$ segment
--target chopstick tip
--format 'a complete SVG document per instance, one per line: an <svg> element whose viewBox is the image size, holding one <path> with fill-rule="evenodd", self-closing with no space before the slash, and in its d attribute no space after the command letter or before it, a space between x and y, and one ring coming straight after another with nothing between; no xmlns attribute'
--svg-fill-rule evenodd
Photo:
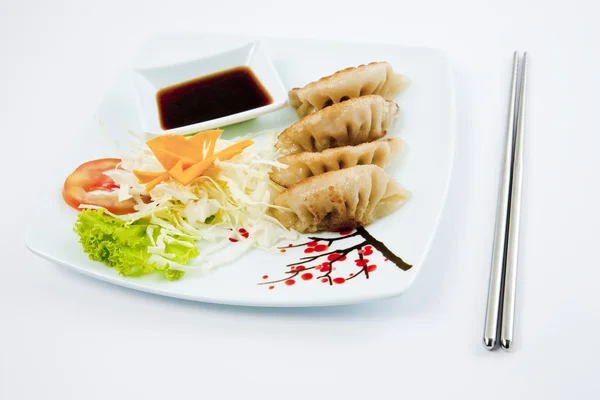
<svg viewBox="0 0 600 400"><path fill-rule="evenodd" d="M486 337L484 337L483 340L483 344L485 348L489 350L493 350L496 346L496 340L492 338Z"/></svg>
<svg viewBox="0 0 600 400"><path fill-rule="evenodd" d="M512 349L512 341L508 339L501 339L500 344L500 345L504 350L509 351Z"/></svg>

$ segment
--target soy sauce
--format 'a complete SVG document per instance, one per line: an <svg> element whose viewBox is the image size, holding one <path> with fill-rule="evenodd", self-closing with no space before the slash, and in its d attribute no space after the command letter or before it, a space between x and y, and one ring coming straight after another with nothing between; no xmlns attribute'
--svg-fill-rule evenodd
<svg viewBox="0 0 600 400"><path fill-rule="evenodd" d="M171 129L218 118L261 107L272 103L273 99L249 67L241 66L161 89L157 94L157 101L162 129Z"/></svg>

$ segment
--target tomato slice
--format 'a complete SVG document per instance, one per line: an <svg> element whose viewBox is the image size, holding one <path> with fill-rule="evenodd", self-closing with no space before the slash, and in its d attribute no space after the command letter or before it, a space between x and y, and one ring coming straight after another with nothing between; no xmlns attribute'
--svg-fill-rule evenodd
<svg viewBox="0 0 600 400"><path fill-rule="evenodd" d="M86 204L100 206L113 213L119 215L132 213L136 211L133 207L137 204L132 198L124 201L119 201L116 195L110 193L111 189L119 187L109 176L102 173L105 171L118 168L121 160L117 158L106 158L89 161L82 164L71 174L66 178L63 188L63 198L67 204L74 208L79 210L80 204ZM108 194L89 193L97 190L104 190Z"/></svg>

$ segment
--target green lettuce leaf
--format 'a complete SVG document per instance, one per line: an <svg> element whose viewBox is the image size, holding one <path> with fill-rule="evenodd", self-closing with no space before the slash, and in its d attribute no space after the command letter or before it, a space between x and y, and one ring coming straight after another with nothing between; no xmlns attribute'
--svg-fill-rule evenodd
<svg viewBox="0 0 600 400"><path fill-rule="evenodd" d="M147 228L151 225L147 219L137 221L128 226L120 219L104 214L103 210L96 210L88 209L80 212L73 230L78 234L84 250L92 260L99 261L116 270L121 276L136 277L156 272L160 273L166 278L172 281L180 278L184 275L183 271L172 269L168 265L159 265L149 260L152 254L147 251L152 244L147 234ZM188 247L176 242L166 244L165 253L175 255L169 259L178 264L186 265L195 257L199 255L196 245ZM162 228L153 224L153 235L156 240ZM194 244L193 240L179 237L173 238Z"/></svg>

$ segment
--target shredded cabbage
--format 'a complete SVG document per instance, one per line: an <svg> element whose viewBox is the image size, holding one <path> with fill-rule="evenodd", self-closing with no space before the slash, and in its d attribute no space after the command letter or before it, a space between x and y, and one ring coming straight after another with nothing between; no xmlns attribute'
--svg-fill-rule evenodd
<svg viewBox="0 0 600 400"><path fill-rule="evenodd" d="M167 262L170 256L166 250L169 240L176 239L195 242L201 249L200 254L189 267L179 266L185 271L191 268L208 269L233 261L252 247L270 251L279 240L295 240L297 232L287 229L268 213L272 198L277 193L274 185L268 175L273 167L287 167L275 161L274 135L271 131L263 146L255 144L247 148L240 154L226 161L215 161L215 167L189 185L182 185L173 180L160 183L148 193L133 174L131 170L160 171L164 169L145 143L140 143L122 157L121 169L104 172L120 186L115 192L120 201L132 198L138 203L135 214L111 215L122 220L127 227L141 220L147 219L162 232L148 249L152 256L152 261L158 264ZM216 144L216 152L235 143L229 140L219 139ZM151 201L143 200L143 196L149 196Z"/></svg>

